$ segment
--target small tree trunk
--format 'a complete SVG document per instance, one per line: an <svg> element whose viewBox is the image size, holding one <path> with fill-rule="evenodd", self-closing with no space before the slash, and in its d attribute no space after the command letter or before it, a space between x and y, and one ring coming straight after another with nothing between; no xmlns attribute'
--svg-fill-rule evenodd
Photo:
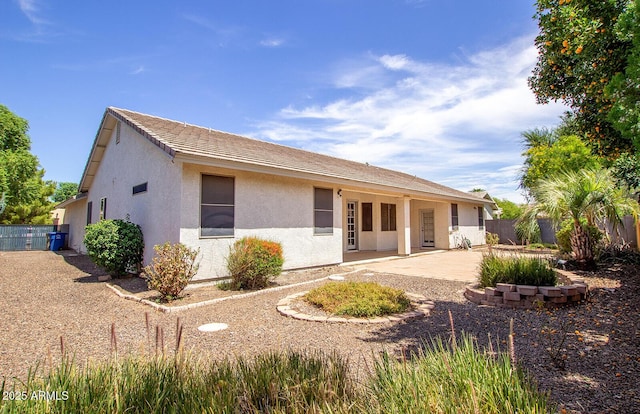
<svg viewBox="0 0 640 414"><path fill-rule="evenodd" d="M584 227L579 222L574 224L574 230L571 234L570 240L573 254L579 269L584 270L591 270L596 268L592 243L588 233Z"/></svg>

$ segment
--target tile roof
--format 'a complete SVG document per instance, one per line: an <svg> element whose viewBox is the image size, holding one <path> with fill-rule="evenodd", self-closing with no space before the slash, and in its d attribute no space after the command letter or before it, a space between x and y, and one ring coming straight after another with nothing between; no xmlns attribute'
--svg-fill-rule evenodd
<svg viewBox="0 0 640 414"><path fill-rule="evenodd" d="M276 168L282 170L302 172L321 177L329 177L356 182L365 187L372 184L388 187L397 191L405 190L411 193L426 193L434 196L461 199L469 201L482 201L473 195L411 175L392 170L321 154L202 127L118 108L110 107L106 110L105 117L109 114L130 126L172 156L183 155L201 157Z"/></svg>

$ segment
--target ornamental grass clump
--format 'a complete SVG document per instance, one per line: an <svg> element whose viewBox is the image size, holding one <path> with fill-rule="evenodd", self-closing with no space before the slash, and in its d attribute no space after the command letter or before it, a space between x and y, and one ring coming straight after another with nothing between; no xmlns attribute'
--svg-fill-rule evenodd
<svg viewBox="0 0 640 414"><path fill-rule="evenodd" d="M235 242L231 247L227 260L227 267L232 279L228 287L234 289L247 289L252 290L265 288L282 272L282 268L284 261L281 244L276 242L265 240L255 237L245 237Z"/></svg>
<svg viewBox="0 0 640 414"><path fill-rule="evenodd" d="M275 352L248 358L207 362L188 355L179 354L174 356L129 356L114 358L106 362L88 362L82 366L67 357L43 376L31 375L26 382L21 382L13 387L0 382L1 391L27 397L23 399L0 400L0 413L169 413L291 413L350 412L358 396L355 382L348 373L348 362L337 354L288 351ZM48 392L48 397L31 398L34 392Z"/></svg>
<svg viewBox="0 0 640 414"><path fill-rule="evenodd" d="M144 268L144 272L149 288L158 291L161 295L163 300L173 300L179 297L189 282L196 274L199 266L195 262L200 249L191 249L183 244L179 243L174 244L168 243L154 246L154 250L156 255L153 259L152 263Z"/></svg>
<svg viewBox="0 0 640 414"><path fill-rule="evenodd" d="M493 254L483 255L482 261L480 264L480 272L479 281L481 287L495 287L497 283L504 283L539 286L555 286L557 283L557 275L554 269L550 265L548 260L538 257L512 256L501 256Z"/></svg>
<svg viewBox="0 0 640 414"><path fill-rule="evenodd" d="M442 338L436 338L409 359L398 361L386 352L375 363L375 371L370 385L372 412L387 413L542 413L556 412L547 395L539 392L534 383L518 366L513 364L509 353L496 353L480 348L471 335L463 333L460 339L452 343L445 342Z"/></svg>
<svg viewBox="0 0 640 414"><path fill-rule="evenodd" d="M406 311L410 306L410 302L402 290L395 289L370 282L331 282L310 291L304 296L304 300L322 309L326 312L332 314L356 317L377 317Z"/></svg>

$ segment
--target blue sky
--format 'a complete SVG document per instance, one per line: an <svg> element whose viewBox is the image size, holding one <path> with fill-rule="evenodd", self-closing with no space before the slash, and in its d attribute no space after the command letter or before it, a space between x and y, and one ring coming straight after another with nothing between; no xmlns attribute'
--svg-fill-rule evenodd
<svg viewBox="0 0 640 414"><path fill-rule="evenodd" d="M32 150L46 171L46 180L79 182L105 107L114 106L403 171L465 191L482 186L494 196L523 201L517 186L517 176L522 164L521 132L532 128L557 125L564 109L560 104L538 105L526 84L537 55L533 42L537 31L532 1L488 0L307 0L165 1L7 0L0 2L0 103L29 121Z"/></svg>

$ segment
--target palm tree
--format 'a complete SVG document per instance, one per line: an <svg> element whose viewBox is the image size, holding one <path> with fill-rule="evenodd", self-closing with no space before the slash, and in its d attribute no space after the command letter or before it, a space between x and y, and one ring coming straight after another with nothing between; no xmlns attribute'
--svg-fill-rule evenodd
<svg viewBox="0 0 640 414"><path fill-rule="evenodd" d="M629 213L637 218L640 211L638 203L631 199L626 191L617 187L609 170L598 168L589 168L580 170L561 173L546 180L541 180L536 183L531 192L535 201L527 210L520 221L532 225L538 215L543 214L550 218L556 227L564 220L569 219L573 220L573 230L571 236L571 242L572 252L579 267L585 269L595 267L594 252L594 246L585 228L581 223L581 219L585 219L588 225L595 226L603 221L611 223L617 232L617 225L622 225L622 218Z"/></svg>

